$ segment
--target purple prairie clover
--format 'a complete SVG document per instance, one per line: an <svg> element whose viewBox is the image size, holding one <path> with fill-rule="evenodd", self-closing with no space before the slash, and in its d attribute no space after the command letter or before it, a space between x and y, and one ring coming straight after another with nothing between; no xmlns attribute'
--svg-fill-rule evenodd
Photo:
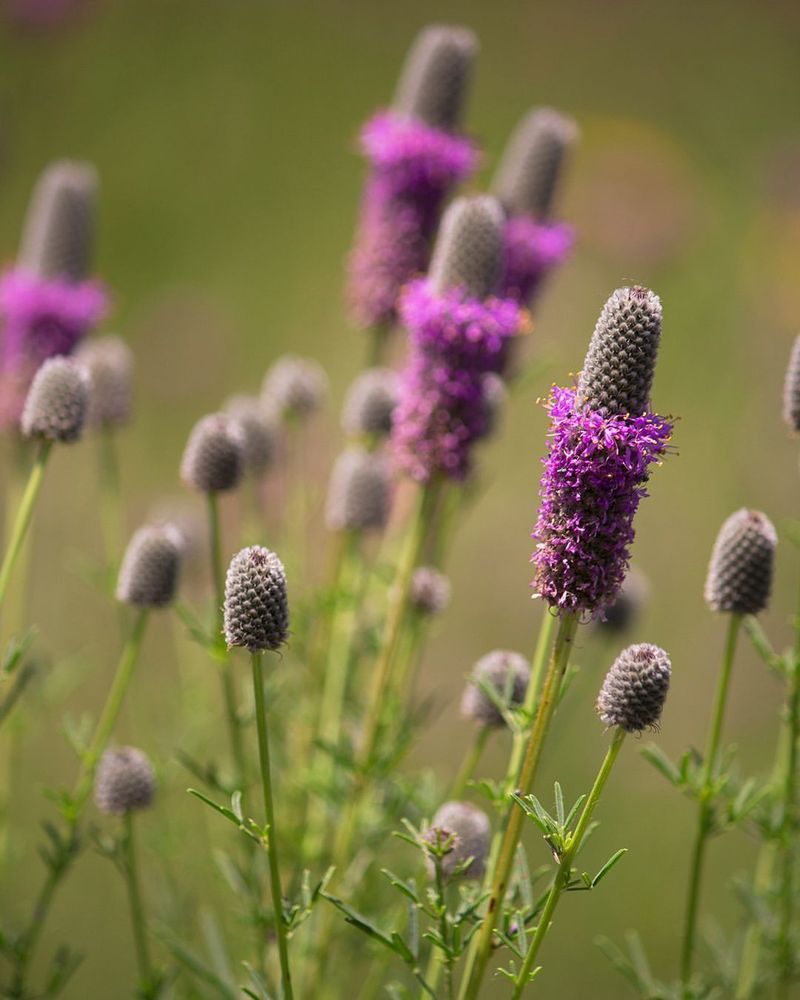
<svg viewBox="0 0 800 1000"><path fill-rule="evenodd" d="M402 287L427 268L431 244L443 203L450 191L474 171L478 156L473 142L455 131L476 46L474 36L464 29L436 27L424 31L411 53L392 108L374 115L361 130L361 149L370 164L349 271L348 295L355 321L363 328L394 323L398 299Z"/></svg>
<svg viewBox="0 0 800 1000"><path fill-rule="evenodd" d="M18 422L33 375L47 358L71 353L82 338L96 326L106 313L107 297L102 284L88 277L90 266L96 181L94 170L86 164L58 162L46 170L37 185L26 220L21 249L17 262L0 276L0 424L8 426Z"/></svg>
<svg viewBox="0 0 800 1000"><path fill-rule="evenodd" d="M783 399L783 419L788 428L796 434L800 433L800 336L797 336L793 344L785 376Z"/></svg>
<svg viewBox="0 0 800 1000"><path fill-rule="evenodd" d="M570 225L563 223L542 223L524 215L507 219L504 229L503 278L501 291L504 296L515 298L525 305L531 304L545 277L566 260L574 244L574 231Z"/></svg>

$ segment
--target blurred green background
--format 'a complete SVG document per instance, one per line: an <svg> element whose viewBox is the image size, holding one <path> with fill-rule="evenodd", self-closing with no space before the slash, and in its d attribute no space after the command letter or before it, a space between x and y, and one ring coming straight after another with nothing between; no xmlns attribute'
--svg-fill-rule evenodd
<svg viewBox="0 0 800 1000"><path fill-rule="evenodd" d="M515 121L533 104L548 103L576 116L583 136L563 192L562 215L578 227L578 252L548 288L536 318L531 351L548 365L534 390L513 398L500 436L481 458L485 492L460 525L450 560L455 599L428 647L422 676L439 709L413 757L447 777L470 737L458 715L458 695L470 663L493 646L531 650L540 611L529 599L529 554L546 420L536 397L578 369L597 314L612 289L630 281L650 285L664 300L664 337L654 396L655 409L676 415L675 455L656 471L637 522L635 561L652 581L652 602L633 638L663 644L673 655L674 683L658 741L671 755L703 742L724 625L704 608L701 591L710 545L723 518L743 504L765 509L782 532L775 601L765 623L778 646L787 643L800 561L783 528L798 515L797 448L780 421L780 388L792 338L800 329L800 131L797 98L800 11L796 3L551 0L496 3L280 2L265 0L120 0L84 5L48 26L19 20L28 0L15 0L0 33L0 253L11 261L33 181L50 159L65 156L92 160L102 179L98 270L114 291L113 327L132 342L138 362L138 417L124 439L124 480L132 528L160 495L180 493L177 463L190 425L235 389L255 390L268 363L285 350L317 356L331 374L333 402L317 433L315 478L324 482L323 443L339 439L336 409L365 352L362 337L347 326L341 284L364 172L353 142L362 119L389 99L406 48L419 28L433 20L467 23L480 35L482 49L467 122L485 150L483 182ZM41 624L41 645L58 659L47 688L34 692L15 728L13 770L15 848L2 880L3 916L24 913L39 875L37 821L47 810L40 788L69 780L74 767L59 727L65 699L73 715L98 707L117 648L114 617L82 576L83 554L97 544L91 446L56 455L36 534L32 618ZM566 899L543 956L542 996L621 998L628 989L592 944L598 932L619 940L630 926L639 926L660 975L674 975L693 812L642 759L631 740L601 808L602 825L586 857L600 862L618 845L631 851L600 891ZM47 933L48 951L65 935L89 953L67 997L127 997L134 975L122 889L107 862L89 857L72 876ZM582 631L577 659L584 668L557 727L546 764L574 796L589 785L606 743L591 702L615 650ZM745 647L737 665L727 730L748 770L766 771L773 751L780 689ZM123 734L157 754L180 740L152 735L178 724L158 674L141 670ZM734 834L713 847L703 910L733 929L740 914L728 880L752 862L753 846ZM181 775L176 775L152 823L186 810ZM153 651L170 637L165 623L150 638ZM531 841L532 863L547 861L542 844ZM499 742L488 762L499 768L504 752Z"/></svg>

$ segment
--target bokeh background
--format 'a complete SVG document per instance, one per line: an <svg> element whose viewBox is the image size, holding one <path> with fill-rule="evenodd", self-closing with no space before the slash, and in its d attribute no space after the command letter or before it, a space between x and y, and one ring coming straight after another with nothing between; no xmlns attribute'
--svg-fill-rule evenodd
<svg viewBox="0 0 800 1000"><path fill-rule="evenodd" d="M354 150L358 124L389 97L406 48L419 28L432 20L466 23L483 44L467 122L485 150L483 183L515 121L533 104L548 103L576 116L583 135L562 195L561 214L578 228L578 251L546 291L530 348L542 364L538 385L512 398L500 436L482 456L483 493L461 523L449 561L455 597L424 658L423 685L437 707L412 760L447 777L470 739L456 705L465 673L477 657L494 646L531 650L540 611L530 600L528 557L546 420L536 397L578 369L596 317L611 289L635 280L663 296L665 334L654 394L656 409L676 415L676 452L652 477L652 497L639 512L635 560L652 581L651 603L633 638L658 643L673 653L674 683L658 741L671 755L703 742L724 627L703 605L701 588L710 547L721 520L743 504L765 509L782 531L775 601L764 621L778 646L787 643L800 562L784 528L799 512L798 447L780 422L781 383L791 341L800 328L800 131L797 104L800 10L793 2L591 0L485 3L279 2L275 0L7 0L0 35L0 255L12 260L32 182L50 159L66 156L93 160L102 180L98 270L114 292L113 328L131 341L138 362L138 417L124 437L124 483L132 528L160 495L180 493L177 463L190 425L235 389L255 390L269 361L286 350L316 356L330 372L333 400L318 425L315 476L324 482L324 443L338 440L337 406L365 353L364 339L347 325L341 282L364 172ZM69 780L74 767L60 727L65 704L74 717L99 705L118 645L114 617L83 571L96 537L91 446L56 457L36 534L32 614L54 663L14 727L12 828L17 835L1 882L3 915L22 914L39 875L37 822L48 809L41 788ZM628 927L639 926L660 976L675 969L693 810L641 758L633 742L614 776L587 859L599 862L620 845L631 851L600 891L566 899L543 957L542 996L622 997L628 989L592 943L599 932L619 940ZM133 973L122 887L106 860L89 857L72 876L46 936L48 951L65 935L89 953L67 997L127 997ZM573 795L588 787L606 743L591 702L614 650L582 631L577 658L583 668L549 749L547 767ZM767 770L776 734L779 687L744 646L737 665L727 729L747 770ZM180 740L179 719L158 643L170 641L163 622L151 638L155 671L141 670L123 734L157 753ZM730 931L741 914L728 880L752 862L753 847L734 834L712 848L704 906ZM187 809L179 776L157 811L166 824ZM148 833L155 894L163 885L156 833ZM505 752L499 741L486 762L498 768ZM545 848L531 840L532 861L546 861ZM198 869L198 885L216 877Z"/></svg>

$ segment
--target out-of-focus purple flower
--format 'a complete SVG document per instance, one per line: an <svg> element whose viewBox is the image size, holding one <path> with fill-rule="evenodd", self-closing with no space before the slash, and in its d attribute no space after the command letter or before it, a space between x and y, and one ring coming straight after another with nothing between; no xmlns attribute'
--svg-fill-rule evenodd
<svg viewBox="0 0 800 1000"><path fill-rule="evenodd" d="M424 30L413 47L391 109L374 115L361 130L361 149L372 167L365 188L355 243L350 262L348 295L355 321L363 327L394 323L399 294L404 284L425 271L442 204L451 190L474 171L478 154L472 141L455 131L476 46L474 36L464 29L437 26Z"/></svg>
<svg viewBox="0 0 800 1000"><path fill-rule="evenodd" d="M531 303L544 278L568 258L575 240L573 227L565 223L554 223L538 222L532 218L518 215L507 220L504 229L504 245L502 294L506 297L514 298L527 306Z"/></svg>

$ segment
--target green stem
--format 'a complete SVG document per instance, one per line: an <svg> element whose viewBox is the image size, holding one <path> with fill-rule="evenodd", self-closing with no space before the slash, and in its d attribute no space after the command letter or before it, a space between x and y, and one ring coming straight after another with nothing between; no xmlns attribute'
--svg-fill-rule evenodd
<svg viewBox="0 0 800 1000"><path fill-rule="evenodd" d="M626 731L618 727L583 808L574 832L568 840L533 937L520 970L516 978L512 1000L518 1000L529 981L539 950L551 924L554 913L562 893L569 885L572 872L572 864L580 849L594 812L626 736Z"/></svg>
<svg viewBox="0 0 800 1000"><path fill-rule="evenodd" d="M31 522L34 506L41 487L47 462L52 446L52 441L43 441L31 469L26 487L21 499L0 571L0 608L4 601L14 568Z"/></svg>
<svg viewBox="0 0 800 1000"><path fill-rule="evenodd" d="M480 726L477 731L470 750L465 757L461 768L454 782L448 797L452 800L460 800L463 796L468 782L472 778L481 759L489 738L493 732L490 726Z"/></svg>
<svg viewBox="0 0 800 1000"><path fill-rule="evenodd" d="M133 812L127 811L123 817L124 829L123 844L125 877L127 886L138 968L145 995L149 995L148 991L152 989L154 978L148 948L146 925L138 876L134 834Z"/></svg>
<svg viewBox="0 0 800 1000"><path fill-rule="evenodd" d="M101 427L98 433L99 463L101 519L106 566L112 572L121 554L123 542L123 522L119 463L116 445L115 431L109 427Z"/></svg>
<svg viewBox="0 0 800 1000"><path fill-rule="evenodd" d="M699 901L706 847L711 830L713 815L713 784L719 749L722 729L736 647L742 621L742 615L732 614L729 621L723 659L713 708L711 725L701 780L697 825L690 867L688 895L681 955L681 973L682 995L688 999L691 995L689 983L691 978Z"/></svg>
<svg viewBox="0 0 800 1000"><path fill-rule="evenodd" d="M274 913L283 991L283 1000L293 1000L292 986L288 955L286 928L283 912L283 899L280 881L276 827L274 813L269 748L267 718L264 699L262 665L262 653L254 652L251 657L260 763L264 804L268 830L268 855L272 900Z"/></svg>
<svg viewBox="0 0 800 1000"><path fill-rule="evenodd" d="M490 888L488 903L481 927L471 942L459 994L459 1000L476 1000L491 954L494 930L502 908L514 864L515 853L521 834L524 814L511 799L507 807L497 858L487 874L487 883ZM558 630L543 683L532 730L523 754L517 781L517 793L523 796L530 793L537 773L543 749L556 706L562 679L568 665L578 621L576 614L565 614L559 621Z"/></svg>

